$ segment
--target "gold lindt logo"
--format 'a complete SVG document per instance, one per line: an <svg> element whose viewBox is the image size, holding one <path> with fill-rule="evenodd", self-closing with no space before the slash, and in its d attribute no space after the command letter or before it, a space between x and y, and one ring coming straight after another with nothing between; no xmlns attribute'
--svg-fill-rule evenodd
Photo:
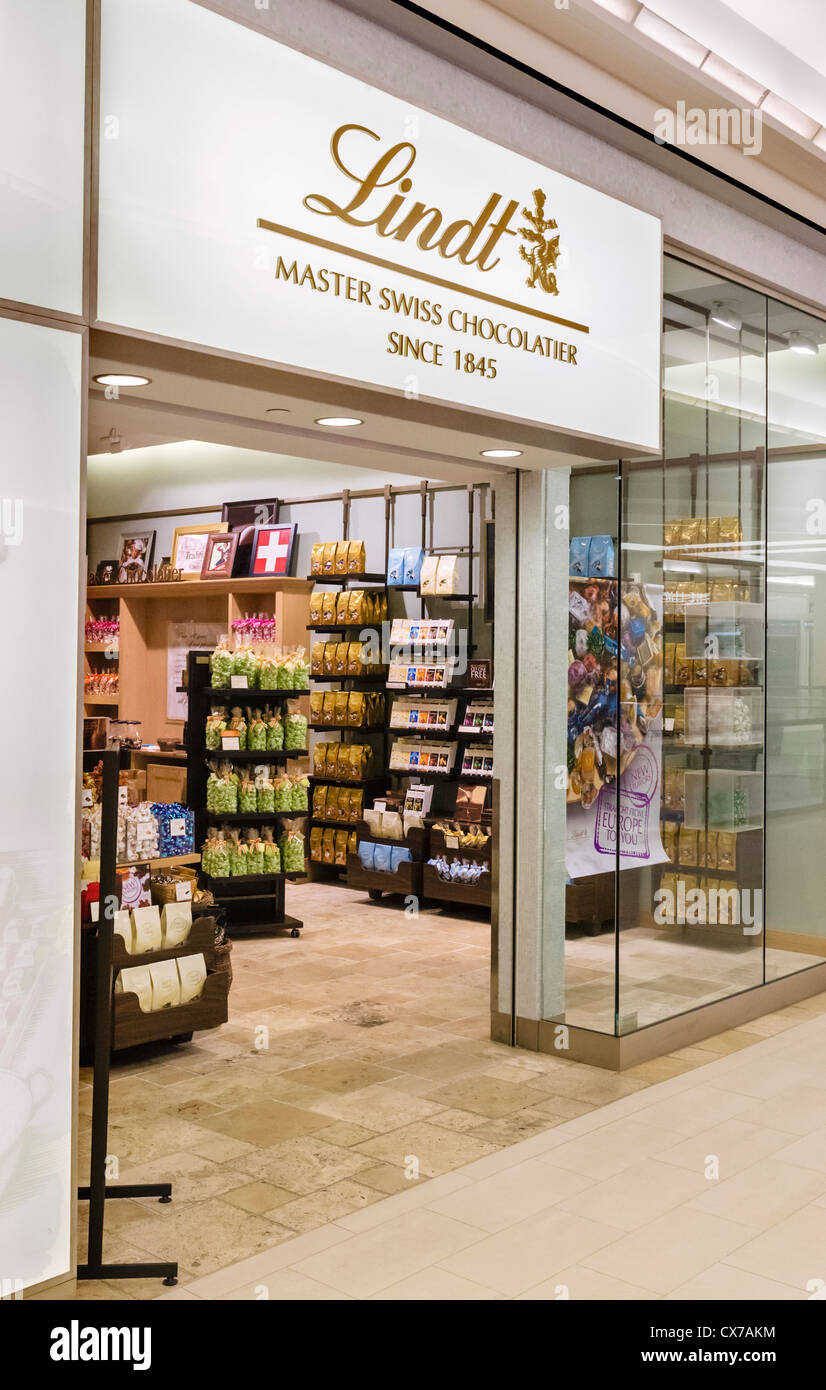
<svg viewBox="0 0 826 1390"><path fill-rule="evenodd" d="M422 251L436 250L443 259L456 258L464 264L488 273L500 263L501 256L494 254L505 237L517 237L517 229L510 224L519 208L519 202L492 191L477 217L445 222L444 212L423 202L410 200L414 182L409 176L417 155L416 147L407 140L388 147L367 169L352 136L363 136L380 144L382 137L365 126L349 122L336 129L331 140L331 153L335 166L357 186L349 202L340 203L322 193L310 193L303 200L303 206L314 213L335 218L352 227L373 227L379 236L404 243L411 236ZM518 250L531 267L527 285L551 294L558 294L555 272L559 251L559 236L549 237L548 232L557 229L557 222L544 216L546 196L542 190L534 191L534 211L522 208L522 216L531 224L518 230L523 243ZM383 199L383 191L395 190L378 213L374 211L378 195ZM341 145L345 140L349 149L346 158Z"/></svg>

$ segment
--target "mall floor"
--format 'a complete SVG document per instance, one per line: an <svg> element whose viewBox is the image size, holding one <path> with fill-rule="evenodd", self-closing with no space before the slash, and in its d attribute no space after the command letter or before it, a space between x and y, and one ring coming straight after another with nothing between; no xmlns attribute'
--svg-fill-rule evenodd
<svg viewBox="0 0 826 1390"><path fill-rule="evenodd" d="M624 1300L803 1301L823 1298L826 1271L826 995L761 1020L764 1040L724 1054L698 1069L645 1088L400 1194L165 1295L178 1300Z"/></svg>
<svg viewBox="0 0 826 1390"><path fill-rule="evenodd" d="M151 1198L108 1203L104 1255L110 1261L178 1260L180 1271L179 1295L190 1288L204 1298L228 1266L248 1271L251 1258L282 1270L292 1263L295 1239L325 1247L353 1235L352 1222L389 1222L397 1203L441 1201L448 1183L464 1190L477 1163L499 1172L522 1162L525 1143L543 1152L569 1142L570 1126L599 1127L615 1105L636 1107L661 1087L691 1082L697 1069L712 1066L826 1011L825 995L618 1075L566 1060L512 1049L489 1040L489 924L433 910L410 918L393 899L376 904L345 888L307 884L292 889L289 907L307 923L303 937L246 940L235 943L229 1024L184 1046L148 1050L116 1063L112 1078L109 1155L117 1161L116 1181L173 1181L174 1201L168 1207ZM80 1283L78 1298L155 1298L164 1291L158 1280ZM81 1077L81 1173L87 1165L91 1102L90 1073ZM579 1194L586 1170L547 1188L545 1207ZM307 1297L367 1296L320 1277ZM86 1224L80 1220L79 1255L85 1259ZM441 1297L443 1270L431 1295Z"/></svg>

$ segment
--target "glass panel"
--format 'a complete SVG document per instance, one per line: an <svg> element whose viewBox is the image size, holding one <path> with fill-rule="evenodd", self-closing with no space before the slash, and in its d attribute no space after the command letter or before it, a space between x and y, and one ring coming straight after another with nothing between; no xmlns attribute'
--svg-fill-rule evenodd
<svg viewBox="0 0 826 1390"><path fill-rule="evenodd" d="M767 824L766 847L767 925L766 976L769 980L821 962L826 950L826 925L820 874L813 871L822 858L826 835L826 346L826 323L771 300L768 312L768 558L767 719Z"/></svg>
<svg viewBox="0 0 826 1390"><path fill-rule="evenodd" d="M622 464L622 609L620 822L625 834L637 837L638 867L623 869L618 887L618 1032L622 1034L762 983L764 570L765 297L668 257L664 269L664 458ZM652 659L649 632L662 614L662 647ZM656 708L660 661L662 665L663 709Z"/></svg>
<svg viewBox="0 0 826 1390"><path fill-rule="evenodd" d="M576 1026L613 1034L616 1009L615 912L616 846L612 825L616 808L616 741L618 688L616 658L618 580L613 576L618 548L618 464L610 463L573 470L570 482L568 761L566 864L569 877L565 897L565 1021Z"/></svg>

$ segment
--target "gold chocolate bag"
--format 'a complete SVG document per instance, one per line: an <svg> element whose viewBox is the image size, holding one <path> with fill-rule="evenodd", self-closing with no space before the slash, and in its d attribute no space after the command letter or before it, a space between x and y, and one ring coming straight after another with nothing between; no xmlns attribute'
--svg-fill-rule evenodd
<svg viewBox="0 0 826 1390"><path fill-rule="evenodd" d="M348 545L347 560L347 572L351 574L363 574L366 569L366 552L364 540L351 540Z"/></svg>
<svg viewBox="0 0 826 1390"><path fill-rule="evenodd" d="M323 560L325 547L323 543L317 543L312 546L310 572L312 576L323 574Z"/></svg>

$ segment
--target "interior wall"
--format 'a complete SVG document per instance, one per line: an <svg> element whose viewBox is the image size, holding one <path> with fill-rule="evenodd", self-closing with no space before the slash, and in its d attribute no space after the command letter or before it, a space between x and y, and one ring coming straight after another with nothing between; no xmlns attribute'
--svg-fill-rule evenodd
<svg viewBox="0 0 826 1390"><path fill-rule="evenodd" d="M307 466L303 461L187 441L181 454L170 445L90 458L89 476L88 569L118 556L120 534L140 526L156 530L154 563L171 556L175 527L220 521L222 500L242 501L277 496L327 496L333 491L377 488L376 473L332 464ZM480 561L483 524L492 512L488 485L480 484L474 488L473 560L470 569L461 548L468 545L468 489L460 485L443 487L427 493L424 547L459 553L459 591L477 594L474 617L474 643L478 657L491 656L492 628L483 620L484 578ZM343 506L339 497L321 501L296 501L281 507L281 520L298 525L294 575L309 575L313 544L343 538ZM351 498L349 538L365 539L368 571L383 571L385 560L385 498L381 496ZM417 481L403 474L381 476L378 483L417 490L392 497L390 546L408 547L422 544L422 503ZM392 615L415 614L415 595L394 595ZM103 507L122 506L124 521L94 520ZM215 477L216 456L223 458L227 470L221 480ZM176 466L165 472L159 465L170 449ZM193 508L184 515L163 515L182 506ZM199 481L199 455L204 461L204 481ZM206 493L211 504L199 509ZM140 522L131 519L136 511L142 513Z"/></svg>

